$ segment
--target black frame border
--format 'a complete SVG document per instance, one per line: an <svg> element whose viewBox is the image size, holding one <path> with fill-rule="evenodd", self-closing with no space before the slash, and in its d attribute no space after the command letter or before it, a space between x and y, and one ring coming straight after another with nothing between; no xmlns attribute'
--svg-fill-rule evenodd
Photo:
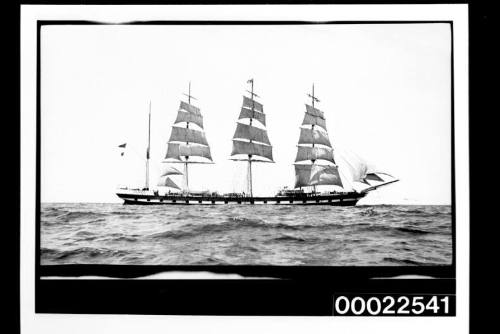
<svg viewBox="0 0 500 334"><path fill-rule="evenodd" d="M131 314L187 314L220 315L331 315L331 295L340 292L368 292L445 293L454 295L456 291L456 237L454 103L454 46L453 21L396 21L250 21L137 21L118 23L108 23L93 21L53 20L39 20L37 24L37 46L36 131L36 219L35 276L35 313L108 313ZM330 267L324 266L145 266L111 265L41 265L40 224L41 203L40 199L41 129L41 79L40 44L42 27L50 25L309 25L313 24L450 24L451 58L451 159L452 265L434 266L397 266ZM278 280L256 279L235 281L229 280L153 280L133 280L44 280L40 276L68 276L97 275L127 278L139 277L166 271L207 271L215 273L233 273L249 276L282 278ZM227 307L218 308L211 304L192 304L193 300L204 294L210 295L213 289L228 290L221 299ZM122 292L155 290L149 294L149 300L142 300L142 295L132 293L133 298L127 301L121 300L120 295L114 295L115 302L110 302L109 294L113 295L113 283ZM247 298L269 296L266 300L272 308L260 305L260 310L252 307L242 298L234 297L245 295L244 291L253 291ZM174 292L177 309L158 300L158 296L164 296L165 291ZM404 279L396 280L388 278L400 275L425 275L437 278L437 280L417 279ZM186 295L176 295L174 291L194 291ZM293 302L289 299L293 295L298 295L300 302ZM322 309L311 307L311 301L318 302ZM315 291L313 300L304 292ZM107 301L96 308L98 299L101 303L106 297ZM86 293L75 293L75 288ZM136 304L142 304L143 308L137 309ZM310 305L307 310L302 304ZM387 278L374 281L373 278Z"/></svg>

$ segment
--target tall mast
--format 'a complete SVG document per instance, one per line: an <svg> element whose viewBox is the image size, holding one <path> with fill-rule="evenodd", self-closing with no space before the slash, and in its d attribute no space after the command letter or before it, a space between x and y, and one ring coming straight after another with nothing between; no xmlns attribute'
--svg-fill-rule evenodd
<svg viewBox="0 0 500 334"><path fill-rule="evenodd" d="M252 165L252 154L248 154L248 171L247 176L248 188L248 192L251 198L253 196ZM254 97L258 97L258 96L254 91L254 80L253 78L247 81L251 84L251 89L249 93L251 94L252 104L251 110L252 112L252 117L249 121L249 125L252 126L253 117L255 117L255 104ZM250 139L249 142L252 143L252 139Z"/></svg>
<svg viewBox="0 0 500 334"><path fill-rule="evenodd" d="M231 154L231 160L244 161L248 162L247 177L247 188L248 196L253 197L252 166L254 162L268 162L273 163L272 151L272 147L267 134L266 125L266 118L263 109L263 105L259 102L255 101L254 98L259 96L254 91L254 78L247 80L250 85L250 89L246 91L250 94L250 98L243 94L243 103L238 120L249 119L249 123L237 121L237 125L236 130L233 136L233 146ZM252 125L254 117L264 128ZM258 156L267 160L259 160L254 158ZM241 153L246 158L237 158Z"/></svg>
<svg viewBox="0 0 500 334"><path fill-rule="evenodd" d="M150 144L151 116L151 101L149 101L149 111L148 130L148 142L146 154L146 173L145 188L149 190L149 169L150 149Z"/></svg>
<svg viewBox="0 0 500 334"><path fill-rule="evenodd" d="M314 84L313 82L312 87L312 94L308 94L309 97L311 97L311 103L314 110L315 107L315 102L321 102L315 97ZM314 149L315 145L314 140L314 136L313 134L312 141L312 146ZM311 129L313 132L314 133L315 124L311 124ZM314 164L315 163L315 159L311 159L312 164ZM316 187L314 184L313 189L315 193L316 191Z"/></svg>
<svg viewBox="0 0 500 334"><path fill-rule="evenodd" d="M188 168L188 164L189 156L185 156L184 170L185 186L185 192L189 193L189 185ZM191 98L196 99L191 94L191 82L190 80L188 90L188 94L183 94L186 95L188 98L188 103L190 106ZM186 122L186 129L189 129L189 122L190 121ZM186 145L189 145L189 141L186 141Z"/></svg>
<svg viewBox="0 0 500 334"><path fill-rule="evenodd" d="M248 153L248 192L250 197L253 197L252 180L252 155ZM254 82L253 78L251 79L250 80L251 88L252 108L252 118L250 118L249 123L251 127L253 119L255 115L254 91ZM252 142L251 138L250 140L249 139L250 143Z"/></svg>
<svg viewBox="0 0 500 334"><path fill-rule="evenodd" d="M191 104L191 100L195 99L191 94L191 82L189 82L188 93L183 93L188 99L181 99L179 109L171 131L164 163L179 163L184 165L182 192L189 193L188 165L192 163L213 163L211 155L210 148L206 139L204 130L203 119L199 108ZM202 158L211 162L193 160L189 157ZM173 188L181 190L177 186ZM184 125L175 126L180 123ZM191 126L194 123L196 127Z"/></svg>

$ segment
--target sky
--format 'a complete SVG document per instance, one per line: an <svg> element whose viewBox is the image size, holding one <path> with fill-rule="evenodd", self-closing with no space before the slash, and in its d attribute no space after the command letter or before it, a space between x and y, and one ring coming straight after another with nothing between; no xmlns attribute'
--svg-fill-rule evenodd
<svg viewBox="0 0 500 334"><path fill-rule="evenodd" d="M268 134L273 148L274 164L252 164L254 195L271 195L284 186L292 187L295 179L293 166L301 123L312 84L321 102L316 106L324 111L330 140L337 152L350 151L399 179L397 183L373 191L359 204L451 204L450 26L446 24L398 24L334 25L318 24L314 25L212 26L135 26L131 25L43 26L41 35L41 202L120 202L114 193L119 185L139 186L143 184L149 101L152 105L151 148L151 184L156 183L170 133L183 93L187 93L189 81L204 119L205 130L215 164L189 166L190 189L199 190L207 189L225 192L245 190L246 164L229 160L232 140L248 79L254 78L254 86L266 113ZM118 145L127 142L127 150L122 158ZM181 179L174 179L181 186Z"/></svg>

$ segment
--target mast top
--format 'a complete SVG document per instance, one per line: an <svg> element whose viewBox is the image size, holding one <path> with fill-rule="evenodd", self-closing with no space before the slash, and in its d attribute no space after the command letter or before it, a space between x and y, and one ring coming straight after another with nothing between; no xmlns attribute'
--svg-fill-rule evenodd
<svg viewBox="0 0 500 334"><path fill-rule="evenodd" d="M310 98L311 96L312 103L313 108L315 103L316 102L320 102L320 101L315 95L314 84L313 82L312 88L312 92L311 94L307 94Z"/></svg>
<svg viewBox="0 0 500 334"><path fill-rule="evenodd" d="M247 83L250 83L251 85L251 91L247 90L247 92L251 94L251 95L252 100L255 95L255 97L259 97L260 96L255 93L254 92L253 86L254 84L254 79L252 78L248 80L247 79Z"/></svg>
<svg viewBox="0 0 500 334"><path fill-rule="evenodd" d="M183 94L188 97L188 102L190 105L191 99L195 99L196 101L196 98L195 97L191 95L191 80L189 83L189 87L188 94L184 93Z"/></svg>

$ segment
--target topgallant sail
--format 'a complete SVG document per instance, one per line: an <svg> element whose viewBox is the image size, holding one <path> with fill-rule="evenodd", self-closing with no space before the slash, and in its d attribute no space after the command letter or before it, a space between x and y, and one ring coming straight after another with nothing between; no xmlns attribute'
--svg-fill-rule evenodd
<svg viewBox="0 0 500 334"><path fill-rule="evenodd" d="M307 95L311 98L311 103L307 105L301 126L294 165L295 171L295 182L292 190L286 187L273 196L253 196L252 164L259 162L274 163L272 146L267 133L266 115L262 104L255 99L259 97L254 91L254 79L249 79L249 96L243 96L243 102L232 141L233 143L230 160L247 162L247 192L224 194L213 192L195 192L189 189L188 168L191 163L213 163L209 145L205 135L202 115L199 108L191 104L191 83L187 97L187 102L181 101L168 143L162 171L156 189L150 189L149 176L151 105L149 113L148 144L146 152L146 178L145 187L141 189L120 188L116 194L127 204L226 204L230 203L245 204L327 205L348 206L354 205L369 192L382 186L398 181L396 178L370 165L354 154L339 154L330 141L326 123L325 113L315 106L321 101L315 96L313 83L312 93ZM179 187L172 178L183 176L183 187ZM175 164L183 164L184 170L179 170Z"/></svg>

